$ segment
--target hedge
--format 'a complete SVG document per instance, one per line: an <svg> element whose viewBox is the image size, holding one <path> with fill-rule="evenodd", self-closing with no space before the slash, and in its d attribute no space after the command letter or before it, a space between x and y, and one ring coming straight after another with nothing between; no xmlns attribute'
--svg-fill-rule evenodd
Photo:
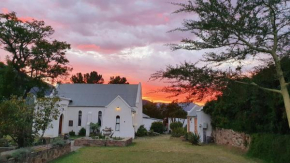
<svg viewBox="0 0 290 163"><path fill-rule="evenodd" d="M289 163L290 161L290 135L269 134L255 134L251 135L251 142L249 150L247 154L251 157L255 157L264 160L265 162L274 163Z"/></svg>

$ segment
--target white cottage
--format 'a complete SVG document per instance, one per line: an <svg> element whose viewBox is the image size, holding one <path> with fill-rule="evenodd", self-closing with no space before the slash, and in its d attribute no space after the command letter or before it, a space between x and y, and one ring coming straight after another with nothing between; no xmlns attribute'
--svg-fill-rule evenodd
<svg viewBox="0 0 290 163"><path fill-rule="evenodd" d="M195 104L189 112L188 110L187 121L187 130L188 132L192 132L200 135L200 141L204 143L206 143L207 137L211 137L212 133L211 119L209 115L203 112L203 107L196 105Z"/></svg>
<svg viewBox="0 0 290 163"><path fill-rule="evenodd" d="M136 85L128 84L61 84L56 87L55 95L61 98L61 100L59 104L61 113L58 119L52 122L53 127L46 130L44 135L47 137L55 137L73 131L77 134L83 126L86 130L87 137L89 135L90 123L99 123L101 126L101 130L107 127L113 129L113 136L120 137L134 137L136 131L142 123L142 95L141 84Z"/></svg>

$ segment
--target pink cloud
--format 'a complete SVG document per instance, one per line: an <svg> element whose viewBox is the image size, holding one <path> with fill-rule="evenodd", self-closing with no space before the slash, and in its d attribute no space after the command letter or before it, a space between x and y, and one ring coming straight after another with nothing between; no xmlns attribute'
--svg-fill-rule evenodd
<svg viewBox="0 0 290 163"><path fill-rule="evenodd" d="M3 8L2 7L1 12L5 14L9 13L9 10L7 8Z"/></svg>

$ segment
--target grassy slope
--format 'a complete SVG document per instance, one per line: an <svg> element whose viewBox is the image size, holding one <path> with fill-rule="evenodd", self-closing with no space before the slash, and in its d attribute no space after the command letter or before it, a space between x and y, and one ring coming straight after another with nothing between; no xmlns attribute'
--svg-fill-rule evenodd
<svg viewBox="0 0 290 163"><path fill-rule="evenodd" d="M225 163L254 163L255 161L247 158L238 153L222 147L214 145L197 146L193 146L187 142L183 142L179 139L175 138L171 138L168 136L160 136L156 137L152 137L140 138L134 140L134 144L128 147L88 147L82 148L76 152L58 159L52 163L84 163L88 162L93 163L121 163L119 162L128 163L159 163L163 162L170 163Z"/></svg>

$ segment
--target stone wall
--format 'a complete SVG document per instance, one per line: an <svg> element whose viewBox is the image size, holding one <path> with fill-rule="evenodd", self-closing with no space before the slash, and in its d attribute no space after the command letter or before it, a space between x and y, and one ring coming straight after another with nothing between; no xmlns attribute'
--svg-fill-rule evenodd
<svg viewBox="0 0 290 163"><path fill-rule="evenodd" d="M132 144L132 138L125 138L122 140L108 140L100 139L84 138L79 138L74 141L74 145L77 146L109 146L122 147L127 146L131 144Z"/></svg>
<svg viewBox="0 0 290 163"><path fill-rule="evenodd" d="M4 163L45 163L53 160L59 157L67 154L71 152L71 145L72 144L68 143L61 147L52 147L45 150L40 151L36 152L33 152L27 155L26 156L26 157L21 160L17 160L13 159L12 158L8 160L3 162Z"/></svg>
<svg viewBox="0 0 290 163"><path fill-rule="evenodd" d="M250 135L244 133L236 132L230 129L215 129L212 134L214 138L215 143L221 145L226 145L239 148L247 151L249 147L251 140Z"/></svg>

